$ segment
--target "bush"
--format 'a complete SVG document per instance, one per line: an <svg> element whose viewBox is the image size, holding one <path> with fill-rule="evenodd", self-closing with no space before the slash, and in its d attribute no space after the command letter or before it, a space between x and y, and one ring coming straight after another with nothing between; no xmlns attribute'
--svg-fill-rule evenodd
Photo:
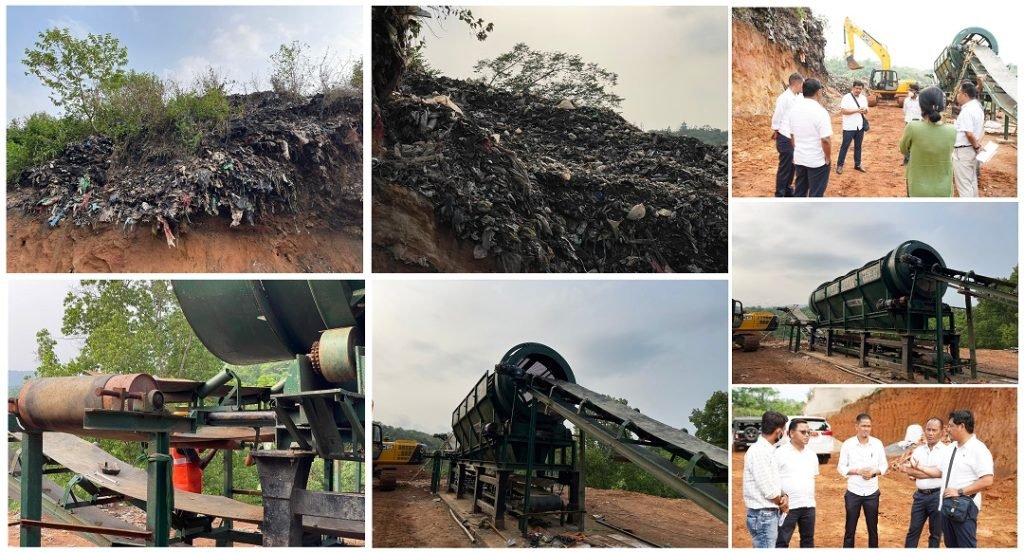
<svg viewBox="0 0 1024 552"><path fill-rule="evenodd" d="M7 156L7 178L8 188L16 186L16 178L26 168L46 162L59 155L68 143L83 139L91 133L88 121L74 118L57 118L45 113L35 113L24 119L15 119L8 125L6 142Z"/></svg>
<svg viewBox="0 0 1024 552"><path fill-rule="evenodd" d="M192 91L180 92L169 101L166 108L166 113L169 124L173 128L176 138L179 143L190 150L196 150L202 142L202 138L207 132L215 130L227 120L230 110L227 98L220 88L211 88L200 94Z"/></svg>
<svg viewBox="0 0 1024 552"><path fill-rule="evenodd" d="M119 142L129 141L149 129L158 128L162 125L164 117L164 104L163 99L165 87L162 81L154 74L131 71L122 79L104 84L102 88L102 106L98 115L98 127L102 133Z"/></svg>

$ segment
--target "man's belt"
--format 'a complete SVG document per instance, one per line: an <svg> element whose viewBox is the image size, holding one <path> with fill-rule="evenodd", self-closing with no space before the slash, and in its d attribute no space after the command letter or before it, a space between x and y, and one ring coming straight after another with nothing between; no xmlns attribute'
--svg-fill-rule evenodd
<svg viewBox="0 0 1024 552"><path fill-rule="evenodd" d="M929 495L939 491L943 489L940 487L936 487L938 488L928 489L917 489L917 492L927 495Z"/></svg>

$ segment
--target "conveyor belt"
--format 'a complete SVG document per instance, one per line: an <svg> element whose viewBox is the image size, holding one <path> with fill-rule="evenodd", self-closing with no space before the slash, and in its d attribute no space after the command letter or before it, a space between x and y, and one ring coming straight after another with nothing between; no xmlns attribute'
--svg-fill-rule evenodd
<svg viewBox="0 0 1024 552"><path fill-rule="evenodd" d="M972 70L983 79L982 83L986 91L990 94L997 106L1005 111L1016 120L1017 113L1017 102L1016 98L1017 82L1017 76L1011 72L1002 60L988 47L980 45L974 45L972 50L973 54L969 59Z"/></svg>

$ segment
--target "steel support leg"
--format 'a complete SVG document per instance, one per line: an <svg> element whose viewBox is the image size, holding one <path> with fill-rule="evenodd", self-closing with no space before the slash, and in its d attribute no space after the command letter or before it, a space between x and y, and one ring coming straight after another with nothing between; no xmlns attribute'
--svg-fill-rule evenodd
<svg viewBox="0 0 1024 552"><path fill-rule="evenodd" d="M977 378L977 368L976 345L974 328L972 300L970 296L965 296L966 321L968 334L969 360L972 380Z"/></svg>
<svg viewBox="0 0 1024 552"><path fill-rule="evenodd" d="M868 367L867 354L867 349L868 333L860 333L859 354L859 367Z"/></svg>
<svg viewBox="0 0 1024 552"><path fill-rule="evenodd" d="M466 483L467 467L464 463L460 463L458 467L458 479L456 483L456 499L460 499L464 498L465 493L466 489Z"/></svg>
<svg viewBox="0 0 1024 552"><path fill-rule="evenodd" d="M832 356L833 354L834 341L833 340L833 330L829 329L830 330L826 330L826 356Z"/></svg>
<svg viewBox="0 0 1024 552"><path fill-rule="evenodd" d="M174 502L174 492L172 482L172 460L169 454L169 433L155 433L149 442L149 451L147 467L147 498L146 502L147 516L147 528L152 534L151 540L148 544L155 547L165 547L169 545L169 541L171 529L171 518Z"/></svg>
<svg viewBox="0 0 1024 552"><path fill-rule="evenodd" d="M223 460L223 496L233 499L233 461L234 451L226 449L222 452ZM233 542L227 538L218 538L216 541L216 547L233 547ZM221 528L228 530L233 530L233 522L225 518L221 524Z"/></svg>
<svg viewBox="0 0 1024 552"><path fill-rule="evenodd" d="M519 520L519 528L522 535L526 536L529 526L529 515L531 511L531 502L532 483L534 474L535 450L536 424L536 418L537 402L533 401L529 408L530 416L527 447L527 455L522 514Z"/></svg>
<svg viewBox="0 0 1024 552"><path fill-rule="evenodd" d="M478 465L475 469L475 473L472 506L471 513L477 513L481 512L480 502L484 497L484 483L481 477L486 475L486 469Z"/></svg>
<svg viewBox="0 0 1024 552"><path fill-rule="evenodd" d="M574 464L577 469L574 472L572 482L576 485L574 490L570 484L570 497L574 497L570 502L569 510L585 511L586 451L586 433L577 427L579 438L578 449L578 458L576 458ZM582 513L573 515L577 516L578 530L582 533L585 529L585 515Z"/></svg>
<svg viewBox="0 0 1024 552"><path fill-rule="evenodd" d="M913 381L915 378L912 358L913 354L914 338L912 335L904 335L902 338L901 365L905 375L908 380Z"/></svg>
<svg viewBox="0 0 1024 552"><path fill-rule="evenodd" d="M41 521L42 507L42 492L43 436L41 432L31 432L27 431L23 433L21 456L21 519ZM39 547L41 543L41 529L37 527L30 527L20 526L20 546L25 547Z"/></svg>
<svg viewBox="0 0 1024 552"><path fill-rule="evenodd" d="M494 512L492 522L497 529L505 529L505 514L507 507L507 499L509 494L510 480L513 472L507 471L499 471L497 474L497 483L495 487L495 495Z"/></svg>
<svg viewBox="0 0 1024 552"><path fill-rule="evenodd" d="M935 316L935 344L937 376L937 383L945 383L945 364L944 345L942 336L943 332L942 318L942 293L943 287L937 285L934 298L936 307Z"/></svg>
<svg viewBox="0 0 1024 552"><path fill-rule="evenodd" d="M293 506L293 490L306 488L310 471L315 455L312 451L273 450L269 451L254 451L252 455L256 462L263 492L264 512L263 529L263 547L298 547L303 545L302 515L296 512Z"/></svg>

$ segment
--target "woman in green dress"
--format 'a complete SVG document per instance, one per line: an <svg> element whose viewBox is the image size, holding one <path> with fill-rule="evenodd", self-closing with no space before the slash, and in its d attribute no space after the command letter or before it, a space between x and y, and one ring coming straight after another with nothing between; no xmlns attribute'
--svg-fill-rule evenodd
<svg viewBox="0 0 1024 552"><path fill-rule="evenodd" d="M956 131L953 125L943 124L942 115L945 105L944 93L936 86L929 86L920 93L919 98L922 120L909 123L906 127L898 147L904 155L911 154L906 173L908 197L951 197L953 188L952 152L956 136Z"/></svg>

